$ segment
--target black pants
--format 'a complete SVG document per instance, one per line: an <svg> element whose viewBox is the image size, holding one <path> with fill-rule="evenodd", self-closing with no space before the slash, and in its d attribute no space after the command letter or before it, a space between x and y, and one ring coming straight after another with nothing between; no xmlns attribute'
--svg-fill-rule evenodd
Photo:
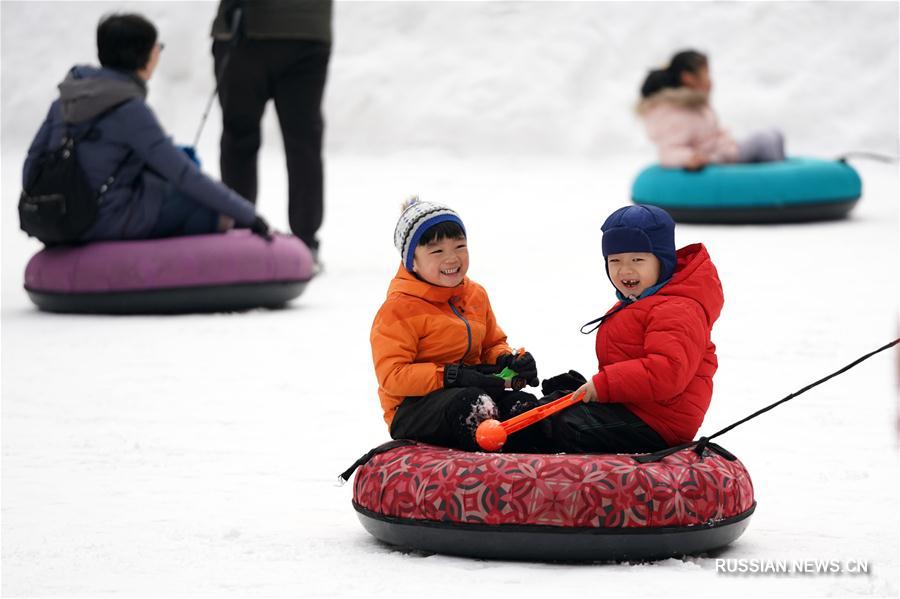
<svg viewBox="0 0 900 599"><path fill-rule="evenodd" d="M657 451L669 446L661 436L622 404L593 402L587 404L579 403L511 435L501 451L527 453L637 453ZM473 451L479 449L473 437L479 421L491 417L503 421L523 412L563 396L570 389L552 390L554 385L548 386L546 380L542 390L550 394L539 400L529 393L512 391L491 394L498 413L486 416L476 410L485 392L476 388L459 388L441 389L422 397L407 397L397 410L391 425L391 436L395 439L412 439L437 445Z"/></svg>
<svg viewBox="0 0 900 599"><path fill-rule="evenodd" d="M572 453L639 453L656 451L669 446L659 434L622 404L589 402L577 404L555 414L535 425L539 427L548 451ZM546 396L539 401L545 403L562 396L578 388L586 380L579 373L571 371L544 381L542 389Z"/></svg>
<svg viewBox="0 0 900 599"><path fill-rule="evenodd" d="M541 422L542 435L549 445L548 450L570 453L639 453L656 451L669 446L657 432L621 404L592 402L574 405L556 414Z"/></svg>
<svg viewBox="0 0 900 599"><path fill-rule="evenodd" d="M391 424L390 432L393 439L412 439L441 446L474 451L479 449L474 437L477 426L482 419L493 418L503 421L538 405L538 401L533 395L520 391L505 391L489 394L493 406L497 410L487 415L483 398L488 393L473 387L460 388L444 388L420 397L407 397L397 410ZM540 440L536 429L530 428L510 435L502 451L517 452L541 452Z"/></svg>
<svg viewBox="0 0 900 599"><path fill-rule="evenodd" d="M284 143L288 176L289 198L289 220L291 231L313 249L318 249L317 232L323 220L323 177L322 144L324 125L321 106L330 55L330 43L302 40L242 40L234 47L225 42L214 42L213 49L218 86L218 93L223 115L223 129L220 147L220 163L222 182L255 204L257 193L257 155L261 142L260 122L265 106L270 99L274 100Z"/></svg>

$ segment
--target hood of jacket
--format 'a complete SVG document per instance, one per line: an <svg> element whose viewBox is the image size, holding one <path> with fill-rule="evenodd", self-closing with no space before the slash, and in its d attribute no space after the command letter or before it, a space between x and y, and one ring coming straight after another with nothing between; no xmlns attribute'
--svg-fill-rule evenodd
<svg viewBox="0 0 900 599"><path fill-rule="evenodd" d="M646 114L655 108L662 105L670 105L694 111L699 111L708 105L708 97L703 92L686 87L680 87L678 88L666 88L646 98L644 98L636 105L636 112L642 116Z"/></svg>
<svg viewBox="0 0 900 599"><path fill-rule="evenodd" d="M75 124L84 122L125 101L136 98L145 99L147 92L146 83L133 73L105 68L101 68L85 65L76 65L70 69L65 79L58 85L64 122Z"/></svg>
<svg viewBox="0 0 900 599"><path fill-rule="evenodd" d="M462 283L454 287L442 287L425 282L406 270L401 263L397 273L390 283L387 294L388 296L397 293L418 297L432 303L444 303L455 297L465 296L471 281L465 276Z"/></svg>
<svg viewBox="0 0 900 599"><path fill-rule="evenodd" d="M717 320L721 312L724 302L724 295L717 271L705 247L699 243L686 246L676 251L677 263L675 273L669 282L658 291L657 295L664 296L677 296L689 298L700 304L704 311L709 327Z"/></svg>

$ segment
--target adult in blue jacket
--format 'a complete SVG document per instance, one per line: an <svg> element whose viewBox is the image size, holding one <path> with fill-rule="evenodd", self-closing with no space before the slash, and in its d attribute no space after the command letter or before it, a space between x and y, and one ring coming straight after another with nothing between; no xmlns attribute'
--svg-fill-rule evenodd
<svg viewBox="0 0 900 599"><path fill-rule="evenodd" d="M257 213L253 204L221 183L205 175L186 153L173 144L146 103L147 84L157 64L163 45L157 41L156 27L142 16L134 14L118 14L105 17L100 21L97 31L98 56L101 67L74 65L59 87L60 95L51 105L46 118L31 144L23 169L23 181L29 180L38 156L45 150L59 146L68 127L77 136L88 131L93 123L93 132L78 143L78 161L90 186L98 190L118 168L118 174L106 193L95 222L82 237L80 241L150 238L222 232L236 225L250 228L256 233L268 238L270 228Z"/></svg>

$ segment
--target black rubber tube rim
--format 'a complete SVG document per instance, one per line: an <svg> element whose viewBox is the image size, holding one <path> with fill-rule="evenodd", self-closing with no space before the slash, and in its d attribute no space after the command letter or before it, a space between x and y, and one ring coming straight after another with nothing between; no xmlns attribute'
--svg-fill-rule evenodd
<svg viewBox="0 0 900 599"><path fill-rule="evenodd" d="M478 558L535 561L598 561L653 560L705 552L725 546L741 536L756 508L756 501L743 513L714 523L685 527L631 528L561 527L542 525L488 525L399 518L374 513L353 501L353 505L365 529L381 541L395 546L436 553ZM386 532L390 532L394 538L388 540Z"/></svg>
<svg viewBox="0 0 900 599"><path fill-rule="evenodd" d="M178 287L108 292L50 292L25 286L30 299L40 310L58 313L103 314L163 314L202 313L249 310L255 308L274 308L281 307L301 294L310 280L271 281L248 283Z"/></svg>
<svg viewBox="0 0 900 599"><path fill-rule="evenodd" d="M763 224L813 222L844 219L860 200L856 198L810 203L770 205L769 206L697 207L670 205L649 200L635 198L631 200L636 204L650 204L665 209L677 222L703 224Z"/></svg>

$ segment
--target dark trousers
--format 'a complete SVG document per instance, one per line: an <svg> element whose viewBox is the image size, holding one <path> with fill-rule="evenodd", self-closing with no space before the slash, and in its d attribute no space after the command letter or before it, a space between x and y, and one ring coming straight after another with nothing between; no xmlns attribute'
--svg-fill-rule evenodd
<svg viewBox="0 0 900 599"><path fill-rule="evenodd" d="M234 47L225 42L214 42L213 47L219 99L223 115L223 129L220 147L220 163L222 182L255 204L257 193L257 155L261 142L260 122L267 102L273 99L283 138L287 166L289 194L289 220L291 231L313 249L318 249L317 232L323 220L323 176L322 143L324 124L321 107L330 55L330 43L304 40L261 40L243 39Z"/></svg>
<svg viewBox="0 0 900 599"><path fill-rule="evenodd" d="M472 387L440 389L422 397L407 397L397 410L391 424L390 432L393 439L410 439L442 446L474 451L479 449L474 437L477 426L482 420L493 418L503 421L538 405L538 401L533 395L520 391L505 391L488 394L480 389ZM538 452L541 448L536 429L526 429L510 436L502 451L512 452ZM490 406L497 409L490 414L485 408L485 394L490 398Z"/></svg>
<svg viewBox="0 0 900 599"><path fill-rule="evenodd" d="M182 194L170 186L160 208L160 212L156 222L148 234L148 238L157 238L217 233L219 224L219 214L209 208Z"/></svg>
<svg viewBox="0 0 900 599"><path fill-rule="evenodd" d="M641 453L655 451L669 447L663 438L648 425L621 404L592 402L587 404L580 403L510 435L502 451L526 453ZM411 439L442 446L474 451L479 449L474 438L475 429L482 419L493 418L504 421L523 412L561 397L569 392L568 388L555 391L544 381L543 389L550 394L538 400L529 393L518 391L506 391L490 394L497 411L487 416L481 409L485 392L476 388L459 388L441 389L421 397L407 397L395 413L390 432L393 439Z"/></svg>
<svg viewBox="0 0 900 599"><path fill-rule="evenodd" d="M542 435L547 441L550 450L557 452L576 453L638 453L651 452L666 448L668 445L657 432L621 404L591 402L574 405L550 417L542 422Z"/></svg>
<svg viewBox="0 0 900 599"><path fill-rule="evenodd" d="M743 163L770 162L785 160L784 137L780 131L772 129L758 132L738 142L738 162Z"/></svg>
<svg viewBox="0 0 900 599"><path fill-rule="evenodd" d="M577 404L555 414L533 426L539 426L548 451L572 453L634 453L653 452L669 446L661 436L622 404L590 402ZM543 381L542 390L546 395L539 401L543 404L572 392L586 382L583 376L573 370Z"/></svg>

